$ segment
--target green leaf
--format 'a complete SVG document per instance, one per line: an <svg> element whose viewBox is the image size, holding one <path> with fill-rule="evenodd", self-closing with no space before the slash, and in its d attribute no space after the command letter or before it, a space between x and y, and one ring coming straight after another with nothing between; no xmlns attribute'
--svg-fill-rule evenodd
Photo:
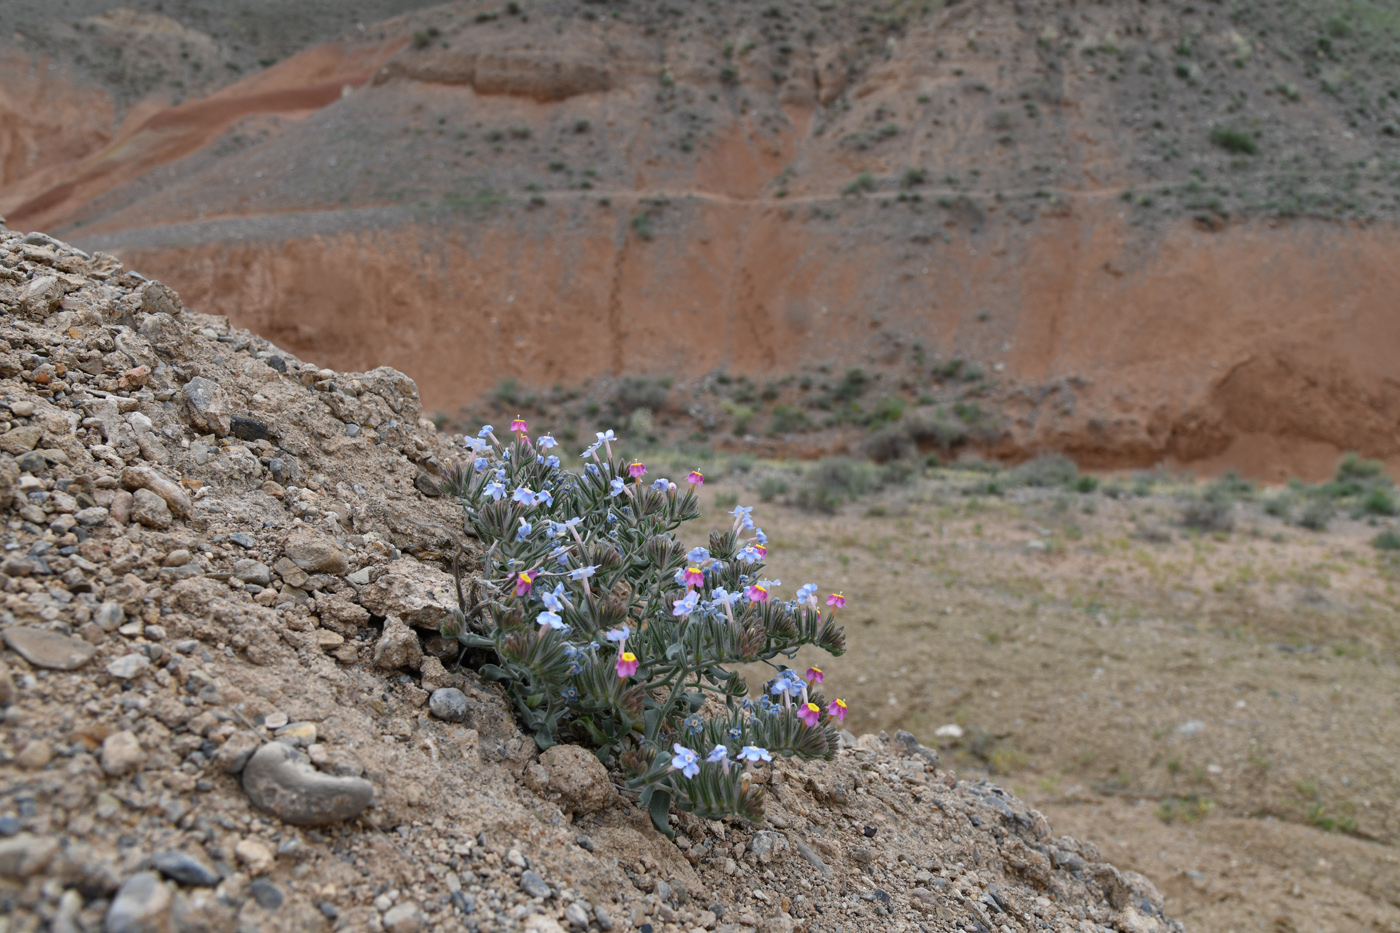
<svg viewBox="0 0 1400 933"><path fill-rule="evenodd" d="M512 679L510 674L504 669L497 665L487 663L481 666L479 670L480 675L486 680L498 682L508 681Z"/></svg>
<svg viewBox="0 0 1400 933"><path fill-rule="evenodd" d="M654 788L649 804L649 811L653 824L657 830L669 838L674 838L675 834L669 823L669 815L671 796L669 791L659 788Z"/></svg>
<svg viewBox="0 0 1400 933"><path fill-rule="evenodd" d="M541 751L547 750L557 744L552 734L552 730L546 726L535 732L534 738L537 745Z"/></svg>

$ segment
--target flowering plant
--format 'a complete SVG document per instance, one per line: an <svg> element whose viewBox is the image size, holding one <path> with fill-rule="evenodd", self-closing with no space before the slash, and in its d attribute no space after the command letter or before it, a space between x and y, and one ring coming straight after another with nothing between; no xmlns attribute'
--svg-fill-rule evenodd
<svg viewBox="0 0 1400 933"><path fill-rule="evenodd" d="M776 755L831 759L847 705L816 693L822 672L809 668L807 678L773 661L813 644L836 656L845 651L844 631L835 624L836 605L822 610L812 583L784 602L762 573L767 537L754 524L750 508L736 507L730 529L711 531L706 545L688 548L675 537L681 525L698 517L700 474L693 471L681 486L663 478L644 482L645 464L613 457L613 432L604 432L583 454L583 470L564 470L548 434L532 441L518 418L504 444L489 425L466 443L471 456L451 470L442 486L461 501L469 525L487 548L470 603L459 590L460 608L443 623L443 635L494 654L495 661L479 667L483 677L502 683L541 749L564 739L592 745L606 764L613 755L659 829L668 834L670 803L708 818L736 815L755 821L762 817L762 791L752 779L752 769ZM729 666L762 661L778 672L756 701L749 699L747 682Z"/></svg>

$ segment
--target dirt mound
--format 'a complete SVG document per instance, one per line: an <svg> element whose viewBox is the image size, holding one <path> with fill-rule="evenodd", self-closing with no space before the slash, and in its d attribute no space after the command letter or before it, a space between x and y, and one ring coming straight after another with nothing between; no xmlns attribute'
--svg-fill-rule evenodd
<svg viewBox="0 0 1400 933"><path fill-rule="evenodd" d="M1053 835L1045 819L994 784L960 782L910 737L861 737L832 762L763 772L771 804L763 827L673 817L678 839L666 840L588 754L537 753L494 687L453 668L457 653L433 631L455 599L438 526L461 526L455 505L433 496L453 448L422 417L415 383L392 368L342 374L306 363L219 317L190 312L172 290L53 239L0 230L1 476L7 522L0 576L4 645L0 690L7 728L0 754L0 896L11 922L67 929L523 929L844 929L874 923L886 929L1080 929L1086 922L1130 931L1175 929L1149 881L1106 864L1092 845Z"/></svg>

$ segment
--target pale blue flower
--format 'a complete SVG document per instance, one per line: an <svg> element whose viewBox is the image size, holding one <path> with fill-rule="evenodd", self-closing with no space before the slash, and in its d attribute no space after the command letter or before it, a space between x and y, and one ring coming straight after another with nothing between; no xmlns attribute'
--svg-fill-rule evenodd
<svg viewBox="0 0 1400 933"><path fill-rule="evenodd" d="M729 740L737 742L742 738L743 732L741 727L736 726L729 729L726 734L731 739Z"/></svg>
<svg viewBox="0 0 1400 933"><path fill-rule="evenodd" d="M560 461L558 457L554 455L549 455L544 461L546 466L553 470L556 470L560 468Z"/></svg>
<svg viewBox="0 0 1400 933"><path fill-rule="evenodd" d="M597 450L601 445L600 442L591 445L580 454L581 459L587 459L592 456L594 456Z"/></svg>
<svg viewBox="0 0 1400 933"><path fill-rule="evenodd" d="M629 635L631 631L629 626L624 625L610 630L605 633L606 640L616 642L624 642Z"/></svg>
<svg viewBox="0 0 1400 933"><path fill-rule="evenodd" d="M571 570L569 575L571 580L578 581L586 579L594 575L597 569L597 565L592 565Z"/></svg>
<svg viewBox="0 0 1400 933"><path fill-rule="evenodd" d="M551 557L555 558L558 564L562 567L567 566L569 559L571 549L566 546L558 546L551 553Z"/></svg>
<svg viewBox="0 0 1400 933"><path fill-rule="evenodd" d="M546 434L537 438L537 446L544 451L558 446L558 442L550 435Z"/></svg>
<svg viewBox="0 0 1400 933"><path fill-rule="evenodd" d="M561 699L570 704L577 702L579 698L578 690L572 686L567 686L560 691ZM578 667L579 671L570 673L581 672L581 666L575 662L574 667Z"/></svg>
<svg viewBox="0 0 1400 933"><path fill-rule="evenodd" d="M520 526L516 532L516 542L524 541L529 535L534 528L531 524L522 518L520 521Z"/></svg>
<svg viewBox="0 0 1400 933"><path fill-rule="evenodd" d="M483 457L479 457L475 459L473 466L476 472L484 472L490 465L489 461Z"/></svg>
<svg viewBox="0 0 1400 933"><path fill-rule="evenodd" d="M599 445L610 441L616 439L613 429L609 429L604 432L594 432Z"/></svg>
<svg viewBox="0 0 1400 933"><path fill-rule="evenodd" d="M707 763L720 764L726 763L728 759L728 751L726 746L722 745L716 745L709 754L706 759Z"/></svg>
<svg viewBox="0 0 1400 933"><path fill-rule="evenodd" d="M560 630L565 627L561 617L557 613L546 611L538 614L537 619L538 624L556 630Z"/></svg>
<svg viewBox="0 0 1400 933"><path fill-rule="evenodd" d="M468 438L464 436L463 441L463 446L474 453L479 453L488 446L485 440L480 438Z"/></svg>
<svg viewBox="0 0 1400 933"><path fill-rule="evenodd" d="M541 600L550 611L558 613L566 603L566 598L564 588L562 583L557 583L552 591L541 591L540 596Z"/></svg>
<svg viewBox="0 0 1400 933"><path fill-rule="evenodd" d="M698 602L699 596L697 591L692 590L682 599L674 601L673 606L673 616L682 618L687 616L694 611Z"/></svg>
<svg viewBox="0 0 1400 933"><path fill-rule="evenodd" d="M669 480L662 478L658 478L651 483L652 488L661 491L667 491L670 485Z"/></svg>
<svg viewBox="0 0 1400 933"><path fill-rule="evenodd" d="M697 714L692 714L683 721L683 725L690 734L697 735L703 730L704 722L702 718Z"/></svg>
<svg viewBox="0 0 1400 933"><path fill-rule="evenodd" d="M534 495L536 495L536 504L543 504L548 507L552 507L554 502L552 494L547 490L543 489Z"/></svg>
<svg viewBox="0 0 1400 933"><path fill-rule="evenodd" d="M621 478L615 478L610 481L610 496L615 497L622 494L625 489L625 484Z"/></svg>
<svg viewBox="0 0 1400 933"><path fill-rule="evenodd" d="M697 756L695 752L675 742L673 746L673 757L668 770L679 770L687 778L693 778L699 771Z"/></svg>
<svg viewBox="0 0 1400 933"><path fill-rule="evenodd" d="M483 489L483 493L491 497L495 501L499 501L505 496L506 491L504 486L500 481L487 483Z"/></svg>
<svg viewBox="0 0 1400 933"><path fill-rule="evenodd" d="M601 473L596 463L588 463L586 466L586 471L593 476L600 476Z"/></svg>
<svg viewBox="0 0 1400 933"><path fill-rule="evenodd" d="M526 487L522 486L514 490L512 497L513 501L519 502L527 507L533 507L537 504L536 493Z"/></svg>
<svg viewBox="0 0 1400 933"><path fill-rule="evenodd" d="M710 557L710 553L706 548L697 546L691 549L687 554L687 560L694 565L698 565L707 561Z"/></svg>
<svg viewBox="0 0 1400 933"><path fill-rule="evenodd" d="M493 436L493 427L489 424L482 427L477 436L478 438L483 439L489 438Z"/></svg>
<svg viewBox="0 0 1400 933"><path fill-rule="evenodd" d="M772 762L772 755L764 748L752 746L744 746L741 750L738 756L739 760L755 763L762 761Z"/></svg>
<svg viewBox="0 0 1400 933"><path fill-rule="evenodd" d="M507 474L504 468L500 468L496 471L495 478L498 482L504 482L507 478Z"/></svg>
<svg viewBox="0 0 1400 933"><path fill-rule="evenodd" d="M751 514L754 507L745 507L737 504L734 509L729 514L736 518L751 523ZM747 527L753 527L750 523Z"/></svg>
<svg viewBox="0 0 1400 933"><path fill-rule="evenodd" d="M745 564L752 564L756 563L762 559L762 555L760 555L756 548L751 545L743 548L736 556L739 561Z"/></svg>
<svg viewBox="0 0 1400 933"><path fill-rule="evenodd" d="M754 537L758 544L763 545L768 542L768 538L761 528L756 528Z"/></svg>
<svg viewBox="0 0 1400 933"><path fill-rule="evenodd" d="M715 604L721 606L732 606L741 598L741 594L737 592L731 593L720 587L712 590L712 599Z"/></svg>

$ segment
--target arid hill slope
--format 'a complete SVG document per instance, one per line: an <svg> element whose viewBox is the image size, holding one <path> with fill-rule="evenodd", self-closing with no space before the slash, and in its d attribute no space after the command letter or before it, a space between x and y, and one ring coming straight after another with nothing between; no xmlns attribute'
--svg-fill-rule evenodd
<svg viewBox="0 0 1400 933"><path fill-rule="evenodd" d="M635 372L666 373L686 383L721 367L762 381L820 364L886 366L966 357L995 375L1011 429L1003 454L1055 447L1098 467L1177 462L1277 477L1324 474L1344 448L1400 463L1400 399L1389 362L1400 348L1394 301L1397 283L1396 25L1384 5L1273 2L1237 8L1179 2L1068 7L1046 2L717 4L679 8L556 1L515 4L452 3L355 31L354 38L311 49L203 98L126 121L114 142L5 180L0 209L19 227L47 226L175 284L189 302L343 367L395 364L419 379L429 409L452 410L508 378L539 386ZM79 124L51 146L82 149Z"/></svg>

